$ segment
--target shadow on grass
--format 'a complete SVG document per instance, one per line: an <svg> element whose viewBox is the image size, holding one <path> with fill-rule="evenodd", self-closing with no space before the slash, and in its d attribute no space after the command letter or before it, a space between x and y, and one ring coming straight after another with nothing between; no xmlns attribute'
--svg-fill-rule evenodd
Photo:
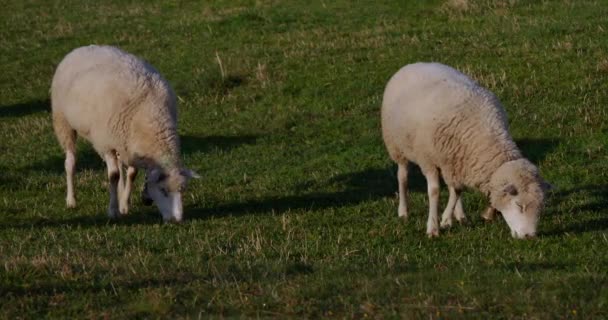
<svg viewBox="0 0 608 320"><path fill-rule="evenodd" d="M65 219L51 219L41 218L24 220L6 224L0 224L0 228L16 228L20 229L36 227L56 227L79 226L83 227L102 226L110 224L125 225L134 225L155 224L163 222L155 206L128 215L115 222L111 221L102 213ZM181 137L184 154L200 152L210 152L214 150L230 150L244 144L254 144L258 137L253 135L235 136L218 136L198 137L185 135ZM102 171L106 170L104 162L89 144L79 146L77 156L77 167L76 172L77 176L86 170ZM64 175L64 156L56 156L44 161L35 162L23 170L25 171L36 170L48 172L60 175ZM139 201L139 185L133 192L133 201ZM14 182L7 177L0 175L0 182ZM187 211L185 219L189 218Z"/></svg>
<svg viewBox="0 0 608 320"><path fill-rule="evenodd" d="M65 218L54 216L46 218L47 217L30 218L26 220L19 220L6 223L0 223L0 229L21 229L44 228L48 227L55 228L77 227L88 228L86 227L120 226L145 225L162 224L162 219L160 213L154 208L138 210L116 220L110 220L104 212L94 213L90 215L77 216L73 217Z"/></svg>
<svg viewBox="0 0 608 320"><path fill-rule="evenodd" d="M564 263L542 262L531 262L529 263L510 263L505 265L505 269L510 270L516 270L520 271L533 272L553 270L553 271L558 270L566 270L572 266Z"/></svg>
<svg viewBox="0 0 608 320"><path fill-rule="evenodd" d="M81 281L64 281L61 283L45 282L39 282L32 286L24 287L16 285L11 285L0 287L0 293L3 297L7 296L9 297L38 296L36 297L46 296L51 297L61 293L72 293L76 292L87 293L116 292L116 289L137 291L143 288L151 288L168 287L176 285L185 285L203 277L185 273L179 273L171 277L163 276L155 278L122 281L111 283L99 283L93 284Z"/></svg>
<svg viewBox="0 0 608 320"><path fill-rule="evenodd" d="M252 135L232 136L216 136L199 137L186 135L180 137L182 146L182 153L187 155L201 152L206 153L219 150L224 151L230 150L244 144L254 144L259 136ZM86 142L81 138L79 138L80 142L76 154L76 176L83 170L87 170L102 171L106 170L105 164L101 158L88 142ZM24 169L27 171L32 170L36 170L59 174L64 174L64 163L65 159L62 152L61 154L42 161L35 162Z"/></svg>
<svg viewBox="0 0 608 320"><path fill-rule="evenodd" d="M551 202L558 203L569 201L569 198L573 196L577 193L583 192L589 194L592 200L577 206L573 208L572 212L583 212L587 211L596 212L605 210L608 206L608 184L604 184L602 185L592 185L564 190L554 191L551 195ZM573 233L578 234L587 232L608 230L608 217L595 218L596 219L573 223L558 229L552 230L543 234L546 236L554 236L561 235L565 233ZM552 212L552 214L559 215L563 215L568 214L563 212Z"/></svg>
<svg viewBox="0 0 608 320"><path fill-rule="evenodd" d="M100 171L106 169L105 164L99 155L93 149L89 144L84 145L79 145L76 154L76 175L79 175L82 171L87 170ZM42 171L54 174L64 174L65 171L64 164L65 159L62 151L60 156L53 156L41 161L36 161L24 168L24 171Z"/></svg>
<svg viewBox="0 0 608 320"><path fill-rule="evenodd" d="M0 187L13 185L14 184L21 182L21 179L16 178L14 174L8 174L11 172L7 167L1 166L0 167Z"/></svg>
<svg viewBox="0 0 608 320"><path fill-rule="evenodd" d="M318 190L337 185L341 191L331 192L318 192L314 191L302 194L248 200L241 202L222 204L206 207L196 206L185 208L186 220L204 219L209 217L238 216L249 214L278 214L298 210L311 210L349 206L376 199L394 196L397 191L396 165L384 168L374 168L352 173L339 175L330 179L321 185L313 183L306 183L296 186L296 189ZM184 153L203 152L208 152L215 149L228 150L243 144L255 143L257 136L217 136L201 137L183 136ZM104 225L109 222L105 216L90 217L86 216L60 221L28 221L25 226L39 225L52 226L77 225L81 226L92 225ZM426 192L426 181L417 166L411 165L409 175L409 192ZM135 217L130 215L116 223L124 225L135 224L159 223L160 219L156 213L156 219L149 219L149 215L144 217L138 213ZM521 143L531 149L537 142L544 147L534 153L537 161L543 157L552 147L552 143L534 141ZM51 164L63 173L63 160L62 157ZM91 149L90 153L86 155L86 159L98 158Z"/></svg>
<svg viewBox="0 0 608 320"><path fill-rule="evenodd" d="M280 197L271 197L263 199L248 200L243 202L225 204L208 208L194 207L186 209L189 219L203 219L213 216L239 216L249 214L278 214L298 210L314 210L349 206L376 199L394 196L397 191L396 172L396 168L378 168L340 175L329 179L327 183L319 186L312 183L304 183L294 188L321 189L327 185L337 185L345 190L334 192L311 192L303 194ZM425 191L426 187L425 181L419 170L413 169L410 176L410 191L416 192Z"/></svg>
<svg viewBox="0 0 608 320"><path fill-rule="evenodd" d="M537 164L545 159L547 155L553 151L559 144L559 140L554 138L550 138L532 139L525 138L523 139L518 139L515 141L517 145L520 149L525 157L535 164Z"/></svg>
<svg viewBox="0 0 608 320"><path fill-rule="evenodd" d="M0 107L0 117L19 117L43 111L51 112L50 101L47 99L44 100L35 100L28 102L11 105L5 106Z"/></svg>
<svg viewBox="0 0 608 320"><path fill-rule="evenodd" d="M196 206L184 208L186 222L190 220L205 219L210 217L237 216L249 214L274 214L303 209L310 210L353 205L367 201L395 195L396 185L395 171L390 168L381 169L377 168L336 176L327 182L331 185L338 184L343 187L345 191L323 193L318 191L305 194L281 197L272 197L260 200L251 200L235 203L221 204L210 207L200 207ZM156 224L162 221L156 207L137 209L138 210L115 222L111 221L102 213L65 219L43 218L31 219L1 224L0 228L4 229L11 228L26 229L36 227L68 227L73 226L86 227L103 226L113 224L119 225ZM420 186L420 176L414 175L412 179L412 186ZM138 194L134 193L133 201L139 201Z"/></svg>

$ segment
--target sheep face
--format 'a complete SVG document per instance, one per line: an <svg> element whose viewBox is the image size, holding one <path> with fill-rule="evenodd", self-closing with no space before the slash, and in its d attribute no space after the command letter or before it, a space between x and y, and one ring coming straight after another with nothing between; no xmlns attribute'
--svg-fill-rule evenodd
<svg viewBox="0 0 608 320"><path fill-rule="evenodd" d="M152 169L146 180L146 185L144 191L143 198L149 197L156 205L159 209L165 222L181 222L183 218L183 210L181 193L185 190L187 182L190 178L198 177L195 173L187 169L174 169L166 172L160 169Z"/></svg>
<svg viewBox="0 0 608 320"><path fill-rule="evenodd" d="M541 179L535 166L525 159L520 159L503 164L493 176L491 183L491 202L492 206L501 212L511 231L513 238L526 238L535 236L538 222L540 214L544 207L544 202L545 192L549 185Z"/></svg>
<svg viewBox="0 0 608 320"><path fill-rule="evenodd" d="M521 239L535 236L543 199L535 198L527 194L523 195L518 194L514 195L508 193L504 194L500 205L496 205L496 207L502 214L502 215L510 229L513 237Z"/></svg>

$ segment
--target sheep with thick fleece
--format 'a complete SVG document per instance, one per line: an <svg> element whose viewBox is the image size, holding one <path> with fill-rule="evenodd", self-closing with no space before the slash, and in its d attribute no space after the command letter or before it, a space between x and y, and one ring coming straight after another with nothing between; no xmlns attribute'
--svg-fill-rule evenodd
<svg viewBox="0 0 608 320"><path fill-rule="evenodd" d="M427 181L429 204L429 214L426 233L431 237L439 235L438 211L439 193L439 180L441 174L449 190L449 198L442 216L441 227L451 226L453 215L459 221L465 218L461 200L461 192L464 187L476 188L489 197L491 206L483 216L491 218L495 209L501 212L515 238L535 236L539 216L544 204L545 191L548 186L540 176L538 170L531 162L524 158L509 134L506 115L498 99L490 92L460 72L448 66L437 63L417 63L404 66L390 79L384 92L381 115L383 138L390 157L398 164L399 204L398 215L407 219L408 212L407 199L407 185L408 161L418 164Z"/></svg>
<svg viewBox="0 0 608 320"><path fill-rule="evenodd" d="M191 171L182 167L180 156L180 143L176 128L177 114L175 94L166 80L149 64L135 56L114 47L90 45L73 50L59 64L52 81L51 95L53 126L58 140L66 154L65 167L67 179L67 207L76 206L73 182L76 159L75 155L77 134L88 140L106 163L108 172L110 197L108 213L112 219L127 213L130 194L138 168L146 170L146 194L156 203L165 221L181 221L183 213L181 194L189 178L197 176ZM125 178L123 165L127 167Z"/></svg>

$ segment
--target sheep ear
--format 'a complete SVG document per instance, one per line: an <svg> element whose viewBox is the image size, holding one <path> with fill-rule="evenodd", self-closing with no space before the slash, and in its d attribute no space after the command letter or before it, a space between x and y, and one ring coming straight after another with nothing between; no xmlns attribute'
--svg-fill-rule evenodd
<svg viewBox="0 0 608 320"><path fill-rule="evenodd" d="M551 184L543 180L541 183L541 187L544 192L546 192L550 191L554 189L554 186Z"/></svg>
<svg viewBox="0 0 608 320"><path fill-rule="evenodd" d="M518 192L514 185L510 184L504 188L503 191L508 194L512 196L516 196L518 193Z"/></svg>
<svg viewBox="0 0 608 320"><path fill-rule="evenodd" d="M189 169L186 168L182 168L180 172L182 176L189 178L199 179L201 177L197 173Z"/></svg>

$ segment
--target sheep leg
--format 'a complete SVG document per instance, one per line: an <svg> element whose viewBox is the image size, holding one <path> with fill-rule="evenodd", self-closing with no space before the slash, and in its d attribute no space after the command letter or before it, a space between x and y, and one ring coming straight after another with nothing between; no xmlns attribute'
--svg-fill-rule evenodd
<svg viewBox="0 0 608 320"><path fill-rule="evenodd" d="M481 216L484 220L489 221L491 221L495 219L496 213L496 209L491 206L488 206Z"/></svg>
<svg viewBox="0 0 608 320"><path fill-rule="evenodd" d="M407 195L408 189L407 191L408 175L408 166L407 161L404 163L398 163L398 175L399 201L398 216L403 219L406 220L408 216L407 199Z"/></svg>
<svg viewBox="0 0 608 320"><path fill-rule="evenodd" d="M117 219L120 215L119 211L118 198L118 184L120 179L119 164L116 154L112 152L113 153L106 153L104 157L106 162L108 172L109 184L110 201L108 211L108 216L112 219Z"/></svg>
<svg viewBox="0 0 608 320"><path fill-rule="evenodd" d="M125 176L124 167L121 163L119 155L118 157L117 155L118 161L119 180L118 185L118 196L120 201L122 198L122 194L124 193L125 185ZM119 210L121 207L121 203L119 200Z"/></svg>
<svg viewBox="0 0 608 320"><path fill-rule="evenodd" d="M69 208L73 208L76 206L76 202L74 194L74 186L73 182L76 163L76 157L75 157L77 133L70 125L69 123L62 113L54 110L52 116L53 127L59 143L65 152L66 157L65 159L64 166L66 173L66 182L67 186L66 205Z"/></svg>
<svg viewBox="0 0 608 320"><path fill-rule="evenodd" d="M121 214L127 214L128 212L129 202L134 180L135 180L137 174L137 170L135 167L129 166L126 172L126 180L124 185L119 195L120 197L119 209ZM121 179L123 176L121 173Z"/></svg>
<svg viewBox="0 0 608 320"><path fill-rule="evenodd" d="M118 190L118 194L120 200L121 198L125 188L125 168L122 160L119 153L116 153L116 157L118 162L119 175ZM120 203L119 201L119 208L121 208Z"/></svg>
<svg viewBox="0 0 608 320"><path fill-rule="evenodd" d="M466 218L463 207L462 202L462 196L460 192L459 192L454 212L454 215L457 221L462 224L466 222Z"/></svg>
<svg viewBox="0 0 608 320"><path fill-rule="evenodd" d="M449 192L449 197L448 202L446 206L442 215L441 224L440 223L441 228L447 228L452 226L452 223L454 214L454 210L460 196L460 190L455 189L453 186L448 186Z"/></svg>
<svg viewBox="0 0 608 320"><path fill-rule="evenodd" d="M439 182L439 174L437 168L432 168L432 169L424 171L425 176L427 181L427 185L429 201L429 214L427 224L427 234L429 238L433 237L437 237L439 234L438 209L440 187Z"/></svg>
<svg viewBox="0 0 608 320"><path fill-rule="evenodd" d="M72 150L67 150L66 153L65 165L67 188L66 205L68 208L72 208L76 207L76 202L74 194L74 186L73 182L76 162L75 152Z"/></svg>

